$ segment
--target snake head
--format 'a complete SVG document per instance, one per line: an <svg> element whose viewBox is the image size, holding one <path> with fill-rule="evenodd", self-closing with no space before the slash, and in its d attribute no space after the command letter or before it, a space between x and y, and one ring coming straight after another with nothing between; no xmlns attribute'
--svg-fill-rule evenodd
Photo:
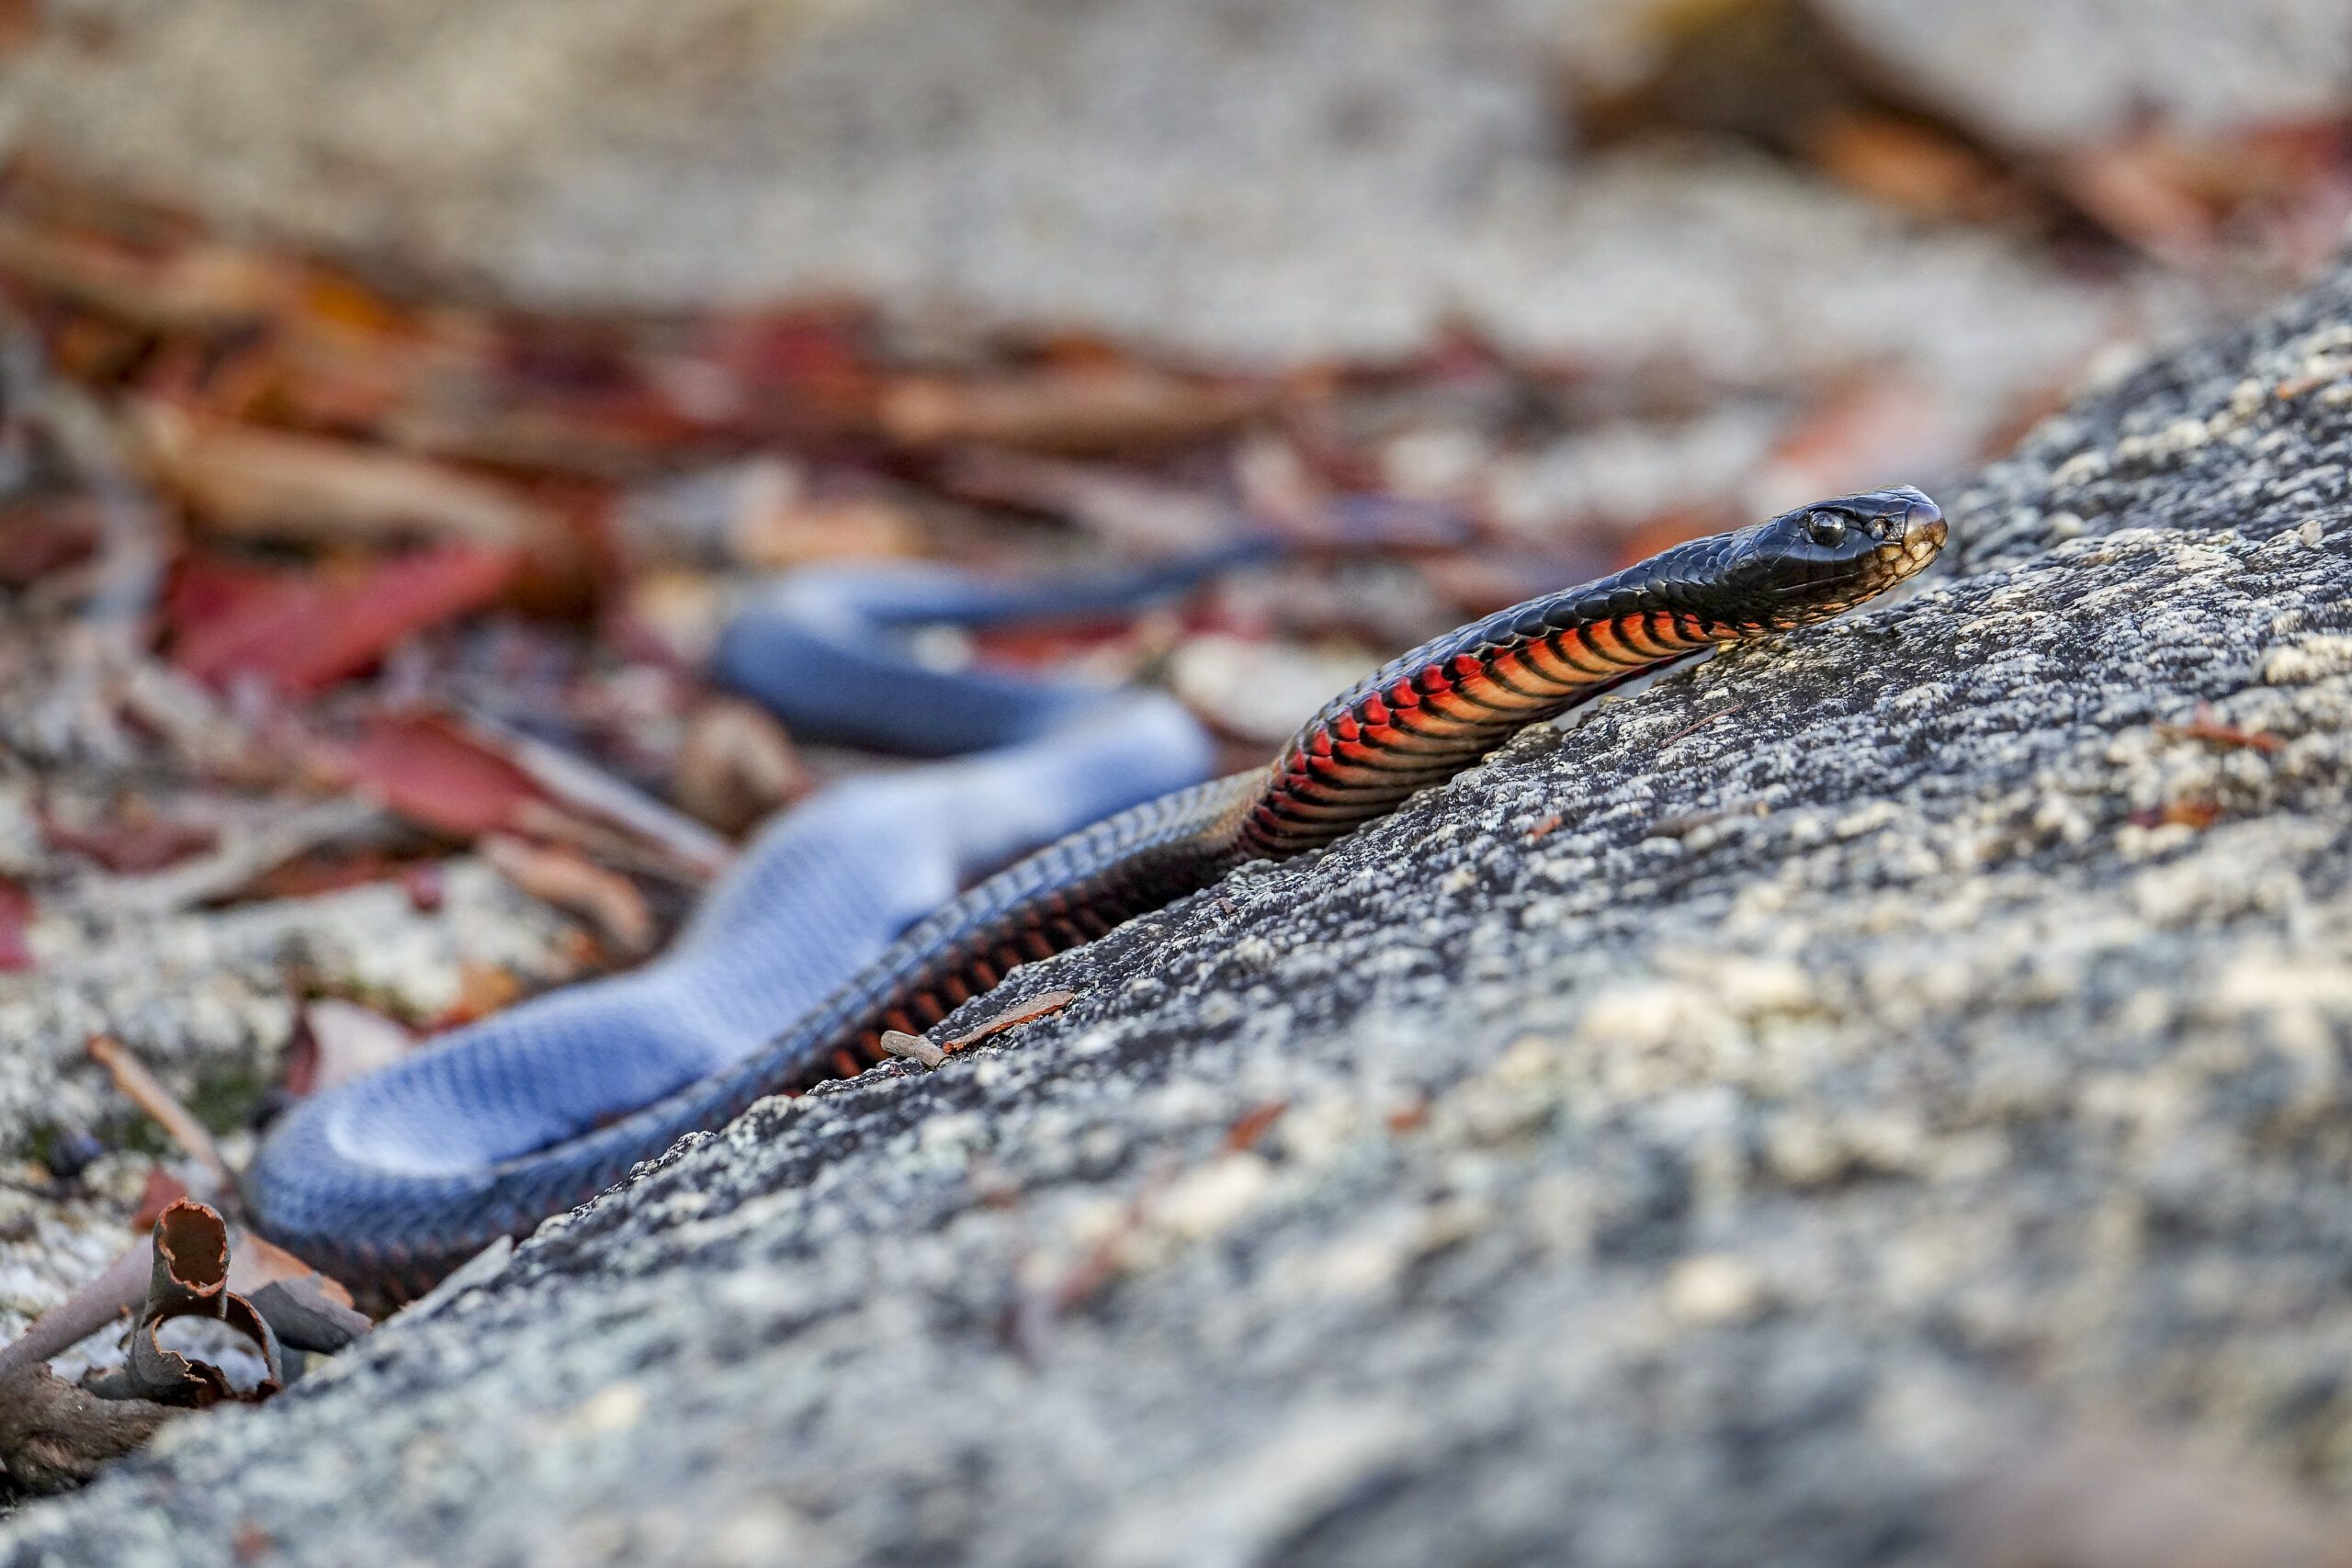
<svg viewBox="0 0 2352 1568"><path fill-rule="evenodd" d="M1762 630L1782 630L1823 620L1873 597L1920 571L1932 560L1947 538L1947 525L1937 504L1919 490L1905 486L1815 502L1739 532L1739 547L1726 574L1736 596L1753 606L1753 622Z"/></svg>

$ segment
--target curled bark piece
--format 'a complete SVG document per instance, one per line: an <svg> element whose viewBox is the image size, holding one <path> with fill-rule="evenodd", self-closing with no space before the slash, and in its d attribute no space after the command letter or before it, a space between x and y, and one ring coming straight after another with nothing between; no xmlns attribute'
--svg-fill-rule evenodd
<svg viewBox="0 0 2352 1568"><path fill-rule="evenodd" d="M373 1327L372 1320L356 1307L351 1292L342 1284L257 1235L243 1230L234 1237L229 1274L230 1290L249 1299L284 1346L328 1354L340 1349Z"/></svg>
<svg viewBox="0 0 2352 1568"><path fill-rule="evenodd" d="M341 1350L372 1328L372 1321L345 1298L338 1300L322 1276L312 1275L275 1280L257 1291L249 1300L283 1346L297 1349L329 1354Z"/></svg>
<svg viewBox="0 0 2352 1568"><path fill-rule="evenodd" d="M87 1483L102 1465L144 1444L163 1423L179 1412L166 1405L135 1398L107 1399L62 1381L44 1366L20 1367L0 1378L0 1461L11 1480L30 1491L63 1491Z"/></svg>
<svg viewBox="0 0 2352 1568"><path fill-rule="evenodd" d="M106 1397L150 1400L165 1404L207 1406L224 1398L258 1402L278 1392L284 1383L278 1342L269 1324L248 1299L227 1290L229 1254L226 1228L218 1213L202 1204L184 1199L169 1206L156 1223L149 1291L131 1336L125 1368L89 1381L90 1390ZM254 1345L264 1362L265 1376L251 1393L239 1393L219 1367L164 1347L156 1332L164 1323L184 1316L223 1321Z"/></svg>

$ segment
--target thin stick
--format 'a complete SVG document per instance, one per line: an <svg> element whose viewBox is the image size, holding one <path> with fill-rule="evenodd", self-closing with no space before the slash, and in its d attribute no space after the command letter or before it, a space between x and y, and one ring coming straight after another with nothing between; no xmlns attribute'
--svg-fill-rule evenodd
<svg viewBox="0 0 2352 1568"><path fill-rule="evenodd" d="M232 1195L237 1190L234 1175L208 1130L143 1065L123 1043L107 1036L93 1035L85 1047L90 1055L107 1069L119 1091L156 1122L187 1155L205 1167L216 1185L216 1197Z"/></svg>
<svg viewBox="0 0 2352 1568"><path fill-rule="evenodd" d="M153 1242L142 1235L91 1280L31 1324L16 1340L0 1348L0 1380L29 1366L43 1363L117 1320L143 1298L152 1269Z"/></svg>

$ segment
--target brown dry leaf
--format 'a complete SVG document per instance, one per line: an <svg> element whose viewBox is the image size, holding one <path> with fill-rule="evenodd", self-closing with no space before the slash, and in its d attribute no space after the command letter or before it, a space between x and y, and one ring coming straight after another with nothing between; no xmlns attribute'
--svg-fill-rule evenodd
<svg viewBox="0 0 2352 1568"><path fill-rule="evenodd" d="M160 1216L170 1205L190 1196L187 1184L165 1168L150 1167L143 1177L141 1191L129 1222L130 1229L143 1234L150 1230Z"/></svg>
<svg viewBox="0 0 2352 1568"><path fill-rule="evenodd" d="M1936 220L1984 220L2023 205L2021 195L1985 157L1951 134L1909 118L1869 110L1833 110L1810 129L1805 141L1811 158L1829 176L1859 193L1922 218Z"/></svg>
<svg viewBox="0 0 2352 1568"><path fill-rule="evenodd" d="M2159 735L2169 739L2188 739L2228 748L2273 752L2283 749L2286 740L2276 735L2248 730L2222 722L2211 704L2199 702L2188 725L2159 724L2155 727Z"/></svg>
<svg viewBox="0 0 2352 1568"><path fill-rule="evenodd" d="M0 272L34 292L92 308L120 320L167 332L214 332L248 326L273 309L288 284L283 269L254 254L210 245L187 245L164 254L141 254L88 234L11 215L0 204ZM7 194L21 197L21 186Z"/></svg>
<svg viewBox="0 0 2352 1568"><path fill-rule="evenodd" d="M116 874L131 874L158 871L216 845L220 834L210 825L175 820L157 813L143 801L133 799L113 817L80 825L63 820L44 810L36 814L42 836L50 847L78 854Z"/></svg>
<svg viewBox="0 0 2352 1568"><path fill-rule="evenodd" d="M523 891L591 921L612 947L622 954L633 956L648 952L654 942L655 924L642 895L628 878L596 865L571 850L552 846L537 846L518 839L495 834L483 839L478 848L485 860Z"/></svg>
<svg viewBox="0 0 2352 1568"><path fill-rule="evenodd" d="M18 973L31 970L36 965L28 931L36 911L31 896L15 880L0 876L0 973Z"/></svg>
<svg viewBox="0 0 2352 1568"><path fill-rule="evenodd" d="M479 747L505 760L564 808L586 819L581 826L591 830L606 824L641 845L664 863L664 869L699 883L720 874L734 859L731 848L705 826L579 756L478 713L469 712L454 720L458 729ZM526 802L514 825L527 831L539 831L536 804ZM594 839L566 831L548 835L596 848Z"/></svg>
<svg viewBox="0 0 2352 1568"><path fill-rule="evenodd" d="M1222 1146L1228 1152L1246 1152L1253 1148L1287 1110L1287 1102L1278 1100L1262 1103L1247 1111L1229 1127Z"/></svg>
<svg viewBox="0 0 2352 1568"><path fill-rule="evenodd" d="M283 1344L300 1350L334 1353L370 1330L373 1322L356 1309L351 1292L339 1282L256 1235L245 1231L237 1237L229 1274L229 1285L249 1299Z"/></svg>
<svg viewBox="0 0 2352 1568"><path fill-rule="evenodd" d="M2215 246L2220 214L2201 183L2194 153L2181 144L2161 136L2148 136L2065 154L2054 164L2054 182L2069 199L2112 233L2169 265L2193 268L2206 262Z"/></svg>
<svg viewBox="0 0 2352 1568"><path fill-rule="evenodd" d="M1226 431L1272 411L1278 400L1277 389L1260 384L1202 380L1135 367L1102 366L961 378L910 376L895 382L883 395L878 415L884 434L902 446L927 448L969 443L1075 455L1113 453L1178 446Z"/></svg>
<svg viewBox="0 0 2352 1568"><path fill-rule="evenodd" d="M569 531L560 514L519 492L514 487L438 463L351 442L266 430L151 402L141 411L138 424L150 462L163 479L218 533L250 538L376 545L421 536L450 542L543 552L570 549Z"/></svg>
<svg viewBox="0 0 2352 1568"><path fill-rule="evenodd" d="M521 979L507 968L470 959L461 959L458 967L458 996L446 1013L433 1020L430 1027L437 1031L457 1027L493 1014L519 1000L526 990Z"/></svg>

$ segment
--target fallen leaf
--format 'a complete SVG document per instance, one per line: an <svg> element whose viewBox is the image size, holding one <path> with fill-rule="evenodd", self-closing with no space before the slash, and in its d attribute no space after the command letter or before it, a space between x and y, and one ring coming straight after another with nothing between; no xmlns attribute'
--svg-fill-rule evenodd
<svg viewBox="0 0 2352 1568"><path fill-rule="evenodd" d="M656 927L641 893L626 876L595 865L572 850L555 846L536 846L519 839L493 834L483 839L478 848L485 860L523 891L591 921L617 953L633 957L650 950Z"/></svg>
<svg viewBox="0 0 2352 1568"><path fill-rule="evenodd" d="M2190 722L2185 725L2160 724L2155 727L2159 734L2167 739L2188 739L2231 748L2273 752L2282 749L2286 742L2278 736L2245 729L2221 721L2210 703L2199 703Z"/></svg>
<svg viewBox="0 0 2352 1568"><path fill-rule="evenodd" d="M577 827L549 821L538 803L527 803L518 811L515 827L575 842L593 842L596 825L606 825L655 852L668 870L697 882L715 876L733 861L732 849L708 829L579 756L478 714L469 714L450 721L475 744L511 763L568 815L582 819Z"/></svg>
<svg viewBox="0 0 2352 1568"><path fill-rule="evenodd" d="M446 1012L432 1021L428 1032L438 1032L492 1015L520 999L526 990L522 982L510 969L469 959L458 963L458 998Z"/></svg>
<svg viewBox="0 0 2352 1568"><path fill-rule="evenodd" d="M96 553L100 538L99 520L94 503L83 499L46 499L0 505L0 586L22 589L50 575L85 561Z"/></svg>
<svg viewBox="0 0 2352 1568"><path fill-rule="evenodd" d="M356 784L375 795L387 807L434 830L466 839L515 826L522 807L546 798L545 791L528 773L440 714L428 710L403 710L369 715L357 745L338 759Z"/></svg>
<svg viewBox="0 0 2352 1568"><path fill-rule="evenodd" d="M522 494L512 485L434 461L357 443L243 425L151 403L140 422L151 458L163 479L216 533L251 538L379 546L424 538L503 552L560 548L570 537L562 516Z"/></svg>
<svg viewBox="0 0 2352 1568"><path fill-rule="evenodd" d="M1805 150L1826 175L1855 191L1918 217L1937 220L1985 220L2023 206L2022 193L1982 153L1948 131L1914 118L1877 110L1833 109L1805 130Z"/></svg>
<svg viewBox="0 0 2352 1568"><path fill-rule="evenodd" d="M27 182L19 170L11 176L6 202L0 202L0 271L31 291L96 310L144 328L174 332L207 332L247 328L267 312L282 288L283 271L253 253L200 243L143 251L63 223L36 221Z"/></svg>
<svg viewBox="0 0 2352 1568"><path fill-rule="evenodd" d="M2209 829L2221 818L2222 812L2219 805L2210 802L2183 801L2167 803L2160 807L2136 809L2127 818L2132 825L2147 829L2176 825L2186 826L2200 831Z"/></svg>
<svg viewBox="0 0 2352 1568"><path fill-rule="evenodd" d="M1270 1101L1248 1111L1229 1127L1223 1142L1223 1148L1228 1152L1247 1152L1256 1145L1287 1110L1287 1101Z"/></svg>
<svg viewBox="0 0 2352 1568"><path fill-rule="evenodd" d="M284 1382L276 1334L247 1298L228 1289L230 1262L227 1229L219 1213L205 1204L185 1200L164 1209L153 1232L153 1267L146 1296L135 1321L125 1365L119 1371L92 1377L85 1385L104 1397L124 1397L204 1408L224 1398L256 1404L277 1393ZM163 1324L185 1317L221 1321L252 1344L264 1363L264 1375L251 1390L239 1391L220 1366L165 1347L157 1334Z"/></svg>
<svg viewBox="0 0 2352 1568"><path fill-rule="evenodd" d="M219 832L209 826L171 820L134 806L117 817L93 825L71 825L44 811L38 818L43 839L52 848L80 855L119 875L156 872L216 845Z"/></svg>
<svg viewBox="0 0 2352 1568"><path fill-rule="evenodd" d="M29 928L36 910L32 897L17 881L0 876L0 973L21 973L33 969L36 961L29 943Z"/></svg>
<svg viewBox="0 0 2352 1568"><path fill-rule="evenodd" d="M142 1232L151 1229L162 1213L174 1203L187 1198L189 1193L186 1184L177 1176L160 1167L150 1167L143 1179L141 1193L130 1217L130 1229Z"/></svg>
<svg viewBox="0 0 2352 1568"><path fill-rule="evenodd" d="M1265 385L1182 377L1137 367L1104 367L1009 372L961 378L925 375L903 377L884 390L878 411L883 434L900 445L926 449L967 443L1075 455L1151 449L1181 445L1226 431L1272 410L1277 390Z"/></svg>
<svg viewBox="0 0 2352 1568"><path fill-rule="evenodd" d="M372 561L348 571L233 570L196 565L184 568L169 599L167 615L174 629L173 660L192 676L215 684L245 673L292 695L315 692L370 668L408 636L493 603L517 572L522 557L511 549L453 545Z"/></svg>
<svg viewBox="0 0 2352 1568"><path fill-rule="evenodd" d="M244 1231L236 1237L229 1274L230 1287L248 1298L283 1344L304 1350L333 1354L372 1328L371 1319L356 1309L351 1292L339 1282L255 1234Z"/></svg>

